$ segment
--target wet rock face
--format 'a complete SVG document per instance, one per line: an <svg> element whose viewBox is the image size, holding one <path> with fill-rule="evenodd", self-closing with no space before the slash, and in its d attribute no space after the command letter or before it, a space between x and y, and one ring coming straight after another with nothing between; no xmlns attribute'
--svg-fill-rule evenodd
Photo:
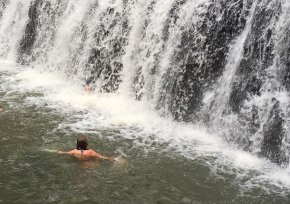
<svg viewBox="0 0 290 204"><path fill-rule="evenodd" d="M28 64L33 62L39 55L44 55L48 53L40 53L44 51L38 48L44 47L48 45L42 45L38 44L50 39L54 36L55 30L55 24L56 16L60 13L59 9L54 7L50 1L42 0L36 0L31 3L28 13L29 18L25 28L24 33L19 45L18 52L18 62L22 64ZM46 32L44 39L40 38L44 36L39 36L39 32ZM43 22L45 18L49 19L49 23Z"/></svg>
<svg viewBox="0 0 290 204"><path fill-rule="evenodd" d="M228 115L235 115L237 121L230 123L229 127L225 126L227 132L225 138L228 141L237 143L240 147L248 151L256 151L273 162L279 164L283 164L287 162L283 141L287 135L284 128L286 122L284 117L281 117L283 111L279 104L279 100L272 108L269 104L264 103L266 107L259 107L259 104L248 105L244 108L244 103L262 95L267 91L271 94L276 91L278 87L270 90L266 88L265 84L279 84L279 82L289 90L289 49L283 48L275 43L277 24L282 11L282 6L280 1L263 0L255 8L253 21L251 26L244 46L244 50L241 61L234 76L228 103L222 117ZM227 55L229 51L229 44L234 42L234 40L245 28L245 22L248 15L247 11L252 4L244 5L242 1L236 1L232 7L228 1L222 1L220 4L224 9L221 13L217 13L219 3L214 3L208 6L207 11L203 16L199 16L203 20L194 25L188 30L182 33L179 49L176 50L174 57L174 63L165 76L163 87L163 93L160 98L160 107L167 106L169 111L176 120L193 122L198 121L200 116L198 113L202 106L203 95L207 89L215 88L217 79L222 75L227 61ZM259 134L259 146L253 146L253 135ZM286 29L286 33L281 41L289 45L288 29ZM273 65L278 68L278 79L270 69ZM279 60L275 62L275 54L279 56ZM278 65L273 63L283 63ZM217 117L213 115L209 117ZM282 50L277 52L277 49Z"/></svg>
<svg viewBox="0 0 290 204"><path fill-rule="evenodd" d="M33 47L34 41L35 43L37 33L38 17L40 15L38 11L38 8L42 2L43 1L37 0L34 2L33 2L29 9L29 14L28 12L29 18L29 20L26 26L24 34L20 44L19 51L20 56L19 59L20 62L25 63L25 58L24 56L30 55Z"/></svg>
<svg viewBox="0 0 290 204"><path fill-rule="evenodd" d="M127 36L129 31L128 22L127 18L124 13L120 13L113 8L108 8L105 12L101 14L100 22L102 22L96 29L95 34L95 38L96 46L92 48L86 65L88 70L90 70L90 77L89 81L93 84L98 82L101 83L100 91L109 92L113 92L117 90L121 81L120 77L120 73L123 68L123 65L121 59L125 52L126 45L128 44L127 40Z"/></svg>
<svg viewBox="0 0 290 204"><path fill-rule="evenodd" d="M279 101L276 101L270 113L268 120L264 126L264 133L263 131L264 139L262 143L261 150L262 157L263 156L267 158L268 158L273 162L281 165L282 164L286 162L287 162L287 157L286 159L285 152L281 149L282 143L282 141L285 136L285 131L283 125L285 120L281 117L281 113Z"/></svg>
<svg viewBox="0 0 290 204"><path fill-rule="evenodd" d="M288 162L287 161L283 147L283 140L287 135L284 130L285 118L281 116L283 112L278 101L274 98L274 104L272 108L265 103L265 107L258 107L259 113L257 115L255 111L248 111L246 117L251 118L256 118L255 122L259 120L259 124L253 125L250 120L245 119L245 114L243 111L244 103L252 100L252 97L258 97L264 94L271 94L277 90L269 88L271 87L266 88L265 84L274 84L279 83L275 80L283 79L284 75L284 81L281 80L281 85L286 84L288 71L285 68L281 75L276 79L269 69L274 65L276 70L280 69L278 64L274 60L275 57L280 54L274 52L274 49L282 49L274 43L275 38L274 34L277 22L281 13L281 3L278 1L264 1L264 3L257 6L252 27L245 44L243 57L237 71L235 79L233 83L229 101L229 106L233 112L239 116L239 122L244 123L250 131L243 133L248 135L247 141L255 134L260 134L261 145L260 150L261 155L280 165ZM287 64L288 58L282 56L283 60L279 60L279 64L281 62ZM265 112L270 112L265 122ZM254 104L250 109L256 109ZM262 130L262 133L257 132ZM255 149L256 147L249 147Z"/></svg>
<svg viewBox="0 0 290 204"><path fill-rule="evenodd" d="M280 50L279 57L279 62L282 64L279 66L283 67L281 69L280 75L279 77L281 78L283 86L285 86L288 92L290 92L290 45L290 26L286 25L283 31L284 35L282 39L280 39L280 46L283 48Z"/></svg>
<svg viewBox="0 0 290 204"><path fill-rule="evenodd" d="M281 6L279 2L269 8L269 7L259 5L256 9L255 16L250 34L249 35L244 46L244 54L237 72L236 74L237 76L235 82L234 80L232 91L230 97L230 106L234 112L239 113L242 103L246 100L248 96L255 95L260 95L261 87L263 83L263 79L265 76L265 69L269 68L273 63L274 56L273 49L274 44L273 39L274 26L281 11Z"/></svg>
<svg viewBox="0 0 290 204"><path fill-rule="evenodd" d="M284 70L282 74L283 80L283 84L287 89L290 93L290 49L288 49L286 54L284 64L285 62L285 66ZM290 32L289 34L289 40L290 38ZM290 44L289 42L288 44Z"/></svg>
<svg viewBox="0 0 290 204"><path fill-rule="evenodd" d="M161 98L167 96L161 96L160 101L167 101L169 104L169 108L174 118L180 120L191 121L195 112L197 112L200 107L204 91L212 87L217 79L222 73L225 66L227 54L229 50L229 45L236 36L240 34L245 25L245 23L247 14L246 7L250 5L244 5L242 1L236 0L238 1L222 1L219 3L213 2L208 6L207 11L204 15L199 18L203 19L196 25L192 25L189 30L182 33L180 45L174 57L175 64L170 68L164 81L164 88L166 93L171 93L168 99Z"/></svg>

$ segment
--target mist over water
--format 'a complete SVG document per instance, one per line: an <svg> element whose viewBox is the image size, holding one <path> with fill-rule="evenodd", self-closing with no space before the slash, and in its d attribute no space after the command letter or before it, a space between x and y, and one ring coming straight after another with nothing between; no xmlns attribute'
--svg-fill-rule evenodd
<svg viewBox="0 0 290 204"><path fill-rule="evenodd" d="M289 65L288 60L290 5L287 1L249 0L224 1L198 0L169 0L165 2L152 0L134 0L87 1L73 0L17 1L8 0L0 2L0 66L2 102L12 109L21 104L25 110L34 107L47 108L64 119L57 119L57 126L48 131L90 134L94 138L104 138L113 143L120 143L119 150L132 155L135 148L146 154L158 152L172 157L174 162L180 157L189 163L195 162L209 169L209 175L237 184L238 191L256 197L252 194L256 189L270 196L264 202L274 202L277 194L282 203L289 200L289 96ZM84 94L83 87L87 81L95 90L93 94ZM56 148L48 143L43 149ZM13 101L17 98L21 103ZM44 141L50 141L48 136Z"/></svg>

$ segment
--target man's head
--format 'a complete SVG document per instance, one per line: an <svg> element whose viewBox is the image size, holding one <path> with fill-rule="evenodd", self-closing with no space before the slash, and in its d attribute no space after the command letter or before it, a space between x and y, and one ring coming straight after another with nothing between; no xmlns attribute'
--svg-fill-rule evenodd
<svg viewBox="0 0 290 204"><path fill-rule="evenodd" d="M81 150L87 150L88 142L88 138L86 136L82 135L79 137L78 136L76 149Z"/></svg>
<svg viewBox="0 0 290 204"><path fill-rule="evenodd" d="M93 80L93 77L90 77L86 79L85 84L86 86L90 86L93 82L94 78Z"/></svg>

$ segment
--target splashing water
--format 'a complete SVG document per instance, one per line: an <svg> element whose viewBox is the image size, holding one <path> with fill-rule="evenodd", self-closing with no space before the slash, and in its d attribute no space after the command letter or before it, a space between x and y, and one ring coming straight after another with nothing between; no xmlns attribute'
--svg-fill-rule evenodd
<svg viewBox="0 0 290 204"><path fill-rule="evenodd" d="M1 90L7 94L5 100L9 101L14 93L29 94L24 100L26 106L48 107L67 119L58 124L58 130L92 134L102 136L100 131L109 129L120 132L121 138L132 141L134 147L142 148L144 152L157 151L176 154L191 161L199 161L210 167L211 173L218 177L222 174L234 174L241 188L250 189L259 186L266 191L277 192L288 195L290 186L288 161L289 157L289 76L288 63L289 5L288 1L246 0L229 1L189 0L185 1L173 0L164 2L153 0L124 1L120 0L100 1L91 0L83 2L79 0L69 1L5 1L0 4L0 26ZM84 94L82 88L85 81L89 81L96 92L92 94ZM118 141L117 136L113 134L105 137L113 141Z"/></svg>

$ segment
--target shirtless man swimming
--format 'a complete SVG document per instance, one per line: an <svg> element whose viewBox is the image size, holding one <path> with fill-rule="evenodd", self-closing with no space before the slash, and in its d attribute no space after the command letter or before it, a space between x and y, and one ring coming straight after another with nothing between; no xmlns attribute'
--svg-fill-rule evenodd
<svg viewBox="0 0 290 204"><path fill-rule="evenodd" d="M77 142L76 149L74 149L70 151L66 152L60 151L57 152L60 154L66 154L74 156L79 159L99 159L112 161L115 159L111 157L107 157L100 154L91 149L89 149L87 148L88 144L88 139L86 136L82 135L77 140Z"/></svg>
<svg viewBox="0 0 290 204"><path fill-rule="evenodd" d="M87 79L84 86L84 92L87 94L91 94L93 92L93 88L92 85L91 85L94 80L91 76L90 78Z"/></svg>
<svg viewBox="0 0 290 204"><path fill-rule="evenodd" d="M89 85L85 85L84 90L85 93L87 94L91 94L93 91L92 87Z"/></svg>

